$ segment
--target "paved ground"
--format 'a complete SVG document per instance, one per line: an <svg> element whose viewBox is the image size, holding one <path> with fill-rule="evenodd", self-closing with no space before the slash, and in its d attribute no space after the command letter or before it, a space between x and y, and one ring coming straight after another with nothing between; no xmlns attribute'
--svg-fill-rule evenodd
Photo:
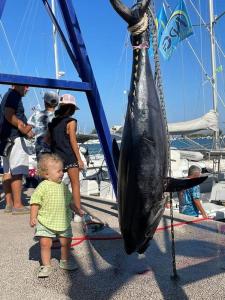
<svg viewBox="0 0 225 300"><path fill-rule="evenodd" d="M179 281L174 281L169 278L172 274L170 229L161 228L170 224L167 211L160 224L161 230L157 231L151 245L144 255L133 254L129 256L124 253L122 240L97 240L85 241L73 247L70 254L80 267L77 271L69 273L58 268L59 249L52 251L54 271L48 279L37 279L37 271L39 264L39 244L33 240L33 229L28 226L28 216L20 216L6 215L0 208L0 299L4 300L13 299L42 299L46 300L77 299L89 299L93 300L104 299L181 299L225 299L225 224L211 221L204 221L182 225L181 222L191 220L190 218L181 219L180 214L175 214L175 223L179 226L175 226L176 246L176 258ZM108 202L103 203L85 199L83 202L88 209L103 221L108 223L109 227L95 232L91 232L97 228L89 228L89 234L93 237L103 237L112 238L118 236L117 210ZM84 236L83 228L80 223L73 223L74 237ZM73 242L78 243L79 239Z"/></svg>

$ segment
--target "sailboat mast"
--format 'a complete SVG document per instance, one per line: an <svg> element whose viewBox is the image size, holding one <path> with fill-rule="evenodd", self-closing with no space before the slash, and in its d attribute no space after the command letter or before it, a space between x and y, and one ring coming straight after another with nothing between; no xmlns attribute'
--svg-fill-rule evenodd
<svg viewBox="0 0 225 300"><path fill-rule="evenodd" d="M210 24L210 31L211 51L211 56L212 72L212 76L211 80L212 84L213 106L214 111L217 113L218 113L218 105L217 86L216 66L215 46L215 38L214 27L215 23L214 12L213 0L209 0L209 4ZM219 128L217 128L217 132L216 130L214 136L215 149L218 149L219 147Z"/></svg>
<svg viewBox="0 0 225 300"><path fill-rule="evenodd" d="M60 76L59 71L58 53L57 36L57 31L54 24L53 25L53 41L54 51L55 67L55 75L56 79L59 79ZM55 0L52 0L51 2L52 10L52 11L55 16Z"/></svg>

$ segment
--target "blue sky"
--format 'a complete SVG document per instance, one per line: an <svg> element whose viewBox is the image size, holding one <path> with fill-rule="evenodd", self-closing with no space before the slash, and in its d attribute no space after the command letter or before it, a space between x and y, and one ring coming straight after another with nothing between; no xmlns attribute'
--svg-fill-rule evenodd
<svg viewBox="0 0 225 300"><path fill-rule="evenodd" d="M131 60L131 49L127 32L127 27L124 21L116 14L107 0L77 0L73 2L94 73L109 126L116 124L122 124L126 110L127 98L126 92L129 88ZM52 35L52 24L41 0L7 0L4 12L2 17L2 21L14 58L11 54L1 26L0 28L0 72L54 78L55 74ZM197 118L212 108L211 86L206 80L196 59L185 40L178 47L169 61L164 61L161 56L161 63L168 122L174 122ZM202 26L194 26L194 35L189 38L190 43L203 63L208 74L211 74L210 60L209 35L206 29ZM85 94L75 93L80 110L77 115L81 131L89 132L94 127L91 114ZM65 72L64 79L79 81L77 73L59 40L59 58L60 70ZM42 89L36 89L36 94L33 88L23 101L28 117L31 113L31 108L37 105L39 100L42 106ZM225 15L216 25L216 35L218 43L223 51L225 51L225 41L223 31L225 27ZM208 0L191 0L200 12L204 20L208 23ZM200 20L194 10L190 0L185 0L192 24L201 24ZM225 84L224 73L218 73L218 92L225 102ZM220 15L225 9L225 2L220 0L214 0L215 15ZM224 58L219 50L217 51L217 65L222 64L225 71ZM224 127L223 123L224 109L223 105L219 101L219 106L221 126ZM168 0L171 9L175 8L179 0ZM156 12L161 7L162 1L156 0ZM0 93L4 94L7 89L7 86L0 86ZM123 2L130 6L134 0L127 0ZM58 10L60 23L62 21ZM166 14L170 14L168 7Z"/></svg>

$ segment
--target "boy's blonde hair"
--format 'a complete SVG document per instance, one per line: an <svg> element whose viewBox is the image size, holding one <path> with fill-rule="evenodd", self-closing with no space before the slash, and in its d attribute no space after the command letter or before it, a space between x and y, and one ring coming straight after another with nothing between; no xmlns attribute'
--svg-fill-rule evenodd
<svg viewBox="0 0 225 300"><path fill-rule="evenodd" d="M53 154L47 153L42 155L38 163L38 175L42 177L44 177L47 171L48 171L48 167L47 166L49 162L58 163L63 163L62 159L56 154Z"/></svg>

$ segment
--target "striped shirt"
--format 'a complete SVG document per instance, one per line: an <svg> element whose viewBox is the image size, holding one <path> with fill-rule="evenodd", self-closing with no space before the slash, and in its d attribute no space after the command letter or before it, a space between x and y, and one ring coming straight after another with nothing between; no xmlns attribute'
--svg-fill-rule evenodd
<svg viewBox="0 0 225 300"><path fill-rule="evenodd" d="M40 223L51 230L58 231L65 231L70 225L72 218L72 212L69 206L72 200L72 195L67 186L63 182L59 183L54 182L46 180L43 180L38 186L35 190L31 197L30 205L35 204L39 205L38 216L37 218Z"/></svg>

